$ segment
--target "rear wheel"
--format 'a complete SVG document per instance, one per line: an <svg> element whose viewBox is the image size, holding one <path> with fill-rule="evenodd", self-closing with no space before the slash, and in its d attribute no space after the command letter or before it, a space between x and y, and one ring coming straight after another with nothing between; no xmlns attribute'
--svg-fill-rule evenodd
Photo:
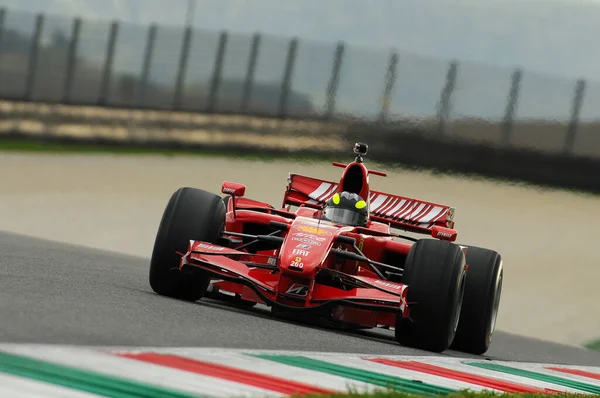
<svg viewBox="0 0 600 398"><path fill-rule="evenodd" d="M492 250L472 246L468 246L466 258L468 267L465 294L463 307L456 336L451 348L461 351L479 355L485 353L489 348L495 328L501 293L503 277L502 259L499 253Z"/></svg>
<svg viewBox="0 0 600 398"><path fill-rule="evenodd" d="M416 242L411 248L405 264L403 276L403 283L407 284L407 298L410 310L410 319L402 318L400 312L397 317L395 333L397 341L403 345L435 352L441 352L447 349L453 341L457 327L461 309L466 277L466 264L464 254L459 246L449 242L430 239L423 239Z"/></svg>
<svg viewBox="0 0 600 398"><path fill-rule="evenodd" d="M176 191L171 197L166 207L157 232L150 264L149 279L151 288L158 294L186 300L195 301L203 297L210 279L206 274L190 274L183 272L178 269L181 257L177 252L186 253L190 240L196 240L216 243L225 223L225 207L221 197L200 189L184 187Z"/></svg>

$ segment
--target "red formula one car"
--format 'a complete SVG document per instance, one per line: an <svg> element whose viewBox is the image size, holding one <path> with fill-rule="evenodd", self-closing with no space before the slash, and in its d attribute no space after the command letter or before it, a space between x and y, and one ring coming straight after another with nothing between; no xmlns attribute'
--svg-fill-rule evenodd
<svg viewBox="0 0 600 398"><path fill-rule="evenodd" d="M152 289L158 294L194 301L206 296L217 297L226 293L239 303L250 306L259 303L269 306L274 313L298 313L325 320L335 325L368 328L380 327L394 329L396 340L403 345L438 352L451 348L479 355L488 350L494 330L501 291L503 271L501 256L493 250L456 244L457 232L454 228L454 208L369 189L370 174L384 176L382 172L368 170L363 161L368 145L357 142L354 149L356 159L348 164L333 163L345 169L338 183L290 173L281 208L246 198L244 185L225 181L221 189L225 197L194 188L185 187L175 191L166 207L157 234L151 260L149 278ZM397 234L398 229L427 235L420 239Z"/></svg>

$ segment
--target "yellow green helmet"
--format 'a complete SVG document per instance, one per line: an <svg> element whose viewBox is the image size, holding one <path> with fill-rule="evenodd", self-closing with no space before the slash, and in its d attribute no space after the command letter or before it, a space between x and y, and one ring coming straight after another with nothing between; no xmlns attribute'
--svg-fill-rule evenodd
<svg viewBox="0 0 600 398"><path fill-rule="evenodd" d="M326 203L323 212L324 218L335 223L352 226L365 226L369 217L368 203L357 194L344 191L344 192L334 194Z"/></svg>

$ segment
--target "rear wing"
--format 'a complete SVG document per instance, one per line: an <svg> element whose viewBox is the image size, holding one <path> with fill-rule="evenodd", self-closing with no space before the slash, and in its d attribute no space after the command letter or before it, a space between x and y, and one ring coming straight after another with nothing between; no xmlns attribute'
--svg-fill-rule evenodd
<svg viewBox="0 0 600 398"><path fill-rule="evenodd" d="M454 228L454 208L447 206L406 197L371 190L369 196L370 211L372 220L386 223L394 228L429 234L434 226L439 226L449 228ZM288 185L284 196L283 205L304 206L319 208L338 191L339 183L293 174L289 174Z"/></svg>

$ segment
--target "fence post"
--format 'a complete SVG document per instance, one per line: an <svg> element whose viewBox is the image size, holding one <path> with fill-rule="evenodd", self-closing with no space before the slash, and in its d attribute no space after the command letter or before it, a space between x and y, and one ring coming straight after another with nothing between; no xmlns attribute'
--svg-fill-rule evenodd
<svg viewBox="0 0 600 398"><path fill-rule="evenodd" d="M393 49L389 59L388 68L386 74L381 107L379 118L380 122L385 122L388 117L390 104L391 102L391 97L396 78L396 71L398 60L398 53Z"/></svg>
<svg viewBox="0 0 600 398"><path fill-rule="evenodd" d="M575 88L572 109L571 118L570 123L567 130L565 138L565 142L563 152L565 154L571 154L573 150L578 126L580 113L584 98L585 91L586 87L586 81L583 79L581 79L576 82Z"/></svg>
<svg viewBox="0 0 600 398"><path fill-rule="evenodd" d="M6 13L7 12L6 8L2 7L1 9L0 7L0 53L2 53L2 49L4 36Z"/></svg>
<svg viewBox="0 0 600 398"><path fill-rule="evenodd" d="M296 56L298 44L298 38L294 38L290 40L288 48L287 57L285 66L284 73L281 84L279 105L278 116L280 118L286 118L288 109L287 108L292 79Z"/></svg>
<svg viewBox="0 0 600 398"><path fill-rule="evenodd" d="M157 30L157 25L153 22L149 27L148 31L145 51L141 74L135 102L137 107L142 107L145 103L147 88L148 81L154 48L155 41Z"/></svg>
<svg viewBox="0 0 600 398"><path fill-rule="evenodd" d="M222 31L220 36L217 50L216 55L211 84L209 97L208 104L208 113L214 113L216 109L216 103L218 99L218 92L220 84L223 65L228 37L228 33L226 31Z"/></svg>
<svg viewBox="0 0 600 398"><path fill-rule="evenodd" d="M504 119L502 125L502 147L508 147L512 144L510 143L514 125L514 118L517 108L521 82L523 73L521 69L518 68L513 71L511 78L511 84L508 96L508 99L505 111Z"/></svg>
<svg viewBox="0 0 600 398"><path fill-rule="evenodd" d="M63 90L62 103L69 103L72 89L73 77L74 76L77 58L77 48L80 34L81 26L81 19L77 17L73 19L72 29L67 58L66 72Z"/></svg>
<svg viewBox="0 0 600 398"><path fill-rule="evenodd" d="M450 115L451 101L451 97L455 87L457 75L458 67L458 61L451 61L448 70L446 78L446 82L444 88L441 93L439 105L438 110L438 120L439 118L438 133L441 134L445 134L446 123Z"/></svg>
<svg viewBox="0 0 600 398"><path fill-rule="evenodd" d="M118 33L118 29L119 23L116 21L112 21L106 50L105 61L101 83L100 90L100 95L98 101L98 105L106 105L110 84L114 55Z"/></svg>
<svg viewBox="0 0 600 398"><path fill-rule="evenodd" d="M337 90L339 86L340 73L345 49L345 45L343 42L339 42L335 50L331 74L328 84L326 93L325 110L325 119L329 121L332 117L335 110L335 103L337 94Z"/></svg>
<svg viewBox="0 0 600 398"><path fill-rule="evenodd" d="M193 30L191 26L187 25L184 30L182 45L180 51L180 55L178 72L177 74L175 90L173 100L173 109L178 111L181 107L181 100L183 87L187 71L187 65L189 57L189 49L191 41Z"/></svg>
<svg viewBox="0 0 600 398"><path fill-rule="evenodd" d="M31 100L33 96L33 92L35 85L35 80L37 68L37 64L39 51L39 43L43 26L44 19L44 15L40 13L37 16L35 25L35 29L32 41L30 52L28 65L26 85L25 92L25 100Z"/></svg>
<svg viewBox="0 0 600 398"><path fill-rule="evenodd" d="M257 60L258 58L261 40L261 36L260 33L255 33L253 36L252 44L249 56L247 67L245 80L243 90L242 98L240 106L240 113L246 113L248 109L249 101L251 97L252 90Z"/></svg>
<svg viewBox="0 0 600 398"><path fill-rule="evenodd" d="M0 12L0 64L2 64L3 47L4 43L3 41L4 39L4 28L5 23L6 9L1 7ZM2 78L1 74L0 73L0 82ZM1 67L0 70L1 72Z"/></svg>
<svg viewBox="0 0 600 398"><path fill-rule="evenodd" d="M3 53L4 37L5 26L6 12L6 8L0 8L0 57L1 57Z"/></svg>

